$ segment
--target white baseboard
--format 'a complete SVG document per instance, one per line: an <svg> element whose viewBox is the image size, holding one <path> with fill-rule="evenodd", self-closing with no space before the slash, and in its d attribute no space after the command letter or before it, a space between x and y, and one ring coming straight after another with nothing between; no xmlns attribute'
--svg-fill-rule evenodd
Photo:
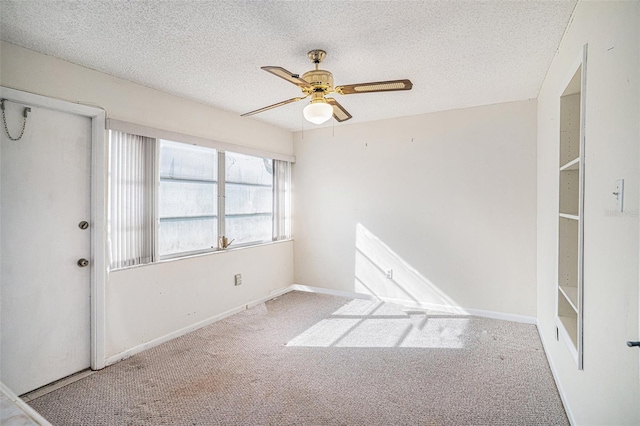
<svg viewBox="0 0 640 426"><path fill-rule="evenodd" d="M275 298L279 296L287 293L291 291L292 291L291 286L290 286L283 288L271 291L270 291L269 295L251 302L246 305L247 309Z"/></svg>
<svg viewBox="0 0 640 426"><path fill-rule="evenodd" d="M543 349L545 353L546 358L548 362L557 388L564 408L567 415L569 421L571 425L577 425L577 423L570 407L565 393L559 380L555 366L552 359L550 358L545 339L541 330L539 324L536 324L540 339L542 343Z"/></svg>
<svg viewBox="0 0 640 426"><path fill-rule="evenodd" d="M272 299L288 292L292 291L292 286L272 291L269 295L252 301L240 306L198 322L165 335L139 345L107 358L106 363L107 366L130 357L145 350L156 346L218 321L232 315L243 311L264 302Z"/></svg>
<svg viewBox="0 0 640 426"><path fill-rule="evenodd" d="M484 310L470 309L466 309L470 316L471 315L488 318L503 320L534 325L538 324L537 323L537 318L535 317L507 313L491 311Z"/></svg>
<svg viewBox="0 0 640 426"><path fill-rule="evenodd" d="M379 300L414 308L436 310L459 315L469 315L532 324L536 324L536 319L532 317L489 311L463 308L456 306L426 303L389 298L382 298L369 294L352 292L319 287L308 286L299 284L294 284L287 287L272 291L269 295L252 301L248 303L211 317L139 345L107 358L106 365L111 365L145 350L156 346L213 323L269 300L294 290L329 295L354 299Z"/></svg>
<svg viewBox="0 0 640 426"><path fill-rule="evenodd" d="M309 286L298 284L294 284L289 287L290 291L296 290L299 291L330 295L354 299L379 300L379 298L369 294L360 293L344 291L326 288Z"/></svg>
<svg viewBox="0 0 640 426"><path fill-rule="evenodd" d="M412 308L434 310L451 313L457 315L469 315L536 325L538 320L534 317L484 310L465 308L457 306L414 301L374 296L370 294L360 293L302 285L300 284L294 284L288 288L292 290L304 291L337 296L356 299L377 300L393 303Z"/></svg>

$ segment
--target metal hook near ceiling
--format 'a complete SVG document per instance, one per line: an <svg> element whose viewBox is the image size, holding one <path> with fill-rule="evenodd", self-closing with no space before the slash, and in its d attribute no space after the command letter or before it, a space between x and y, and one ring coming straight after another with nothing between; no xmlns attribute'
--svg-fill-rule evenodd
<svg viewBox="0 0 640 426"><path fill-rule="evenodd" d="M10 140L17 141L21 139L24 133L26 125L28 114L32 109L26 106L23 111L23 122L21 131L19 136L15 138L11 136L8 129L6 117L5 112L5 103L6 99L0 99L0 108L2 111L2 115L4 127L6 133Z"/></svg>

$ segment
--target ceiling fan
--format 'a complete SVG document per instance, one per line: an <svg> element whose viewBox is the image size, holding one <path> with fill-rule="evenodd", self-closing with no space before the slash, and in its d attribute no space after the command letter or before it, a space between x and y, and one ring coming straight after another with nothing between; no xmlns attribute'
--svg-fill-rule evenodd
<svg viewBox="0 0 640 426"><path fill-rule="evenodd" d="M319 64L326 58L326 51L317 49L308 52L308 57L315 65L315 69L307 72L302 75L292 73L281 67L273 66L265 66L260 68L266 71L294 84L302 90L304 96L290 99L243 114L241 116L249 116L311 97L310 104L303 109L304 118L315 124L320 124L330 119L332 115L339 123L351 119L352 115L334 99L325 96L332 93L343 95L362 93L408 90L412 89L412 83L409 79L363 83L338 86L333 87L333 74L328 71L319 69Z"/></svg>

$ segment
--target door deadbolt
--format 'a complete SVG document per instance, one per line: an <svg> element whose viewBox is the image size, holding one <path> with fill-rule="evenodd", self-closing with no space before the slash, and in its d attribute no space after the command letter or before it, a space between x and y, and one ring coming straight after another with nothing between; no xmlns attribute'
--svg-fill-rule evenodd
<svg viewBox="0 0 640 426"><path fill-rule="evenodd" d="M78 225L80 229L84 230L88 229L89 225L90 224L86 221L81 221Z"/></svg>
<svg viewBox="0 0 640 426"><path fill-rule="evenodd" d="M87 259L83 258L82 258L77 261L77 265L80 267L85 267L89 265L89 261Z"/></svg>

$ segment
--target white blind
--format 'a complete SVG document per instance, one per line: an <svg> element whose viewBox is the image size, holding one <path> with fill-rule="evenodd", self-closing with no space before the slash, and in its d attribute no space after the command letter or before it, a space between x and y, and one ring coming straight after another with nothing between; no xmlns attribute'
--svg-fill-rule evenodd
<svg viewBox="0 0 640 426"><path fill-rule="evenodd" d="M155 223L156 139L111 130L110 135L108 236L110 249L110 269L116 269L128 266L153 262L155 258Z"/></svg>
<svg viewBox="0 0 640 426"><path fill-rule="evenodd" d="M291 238L291 163L287 161L273 160L273 177L274 181L273 188L273 240L281 240Z"/></svg>

